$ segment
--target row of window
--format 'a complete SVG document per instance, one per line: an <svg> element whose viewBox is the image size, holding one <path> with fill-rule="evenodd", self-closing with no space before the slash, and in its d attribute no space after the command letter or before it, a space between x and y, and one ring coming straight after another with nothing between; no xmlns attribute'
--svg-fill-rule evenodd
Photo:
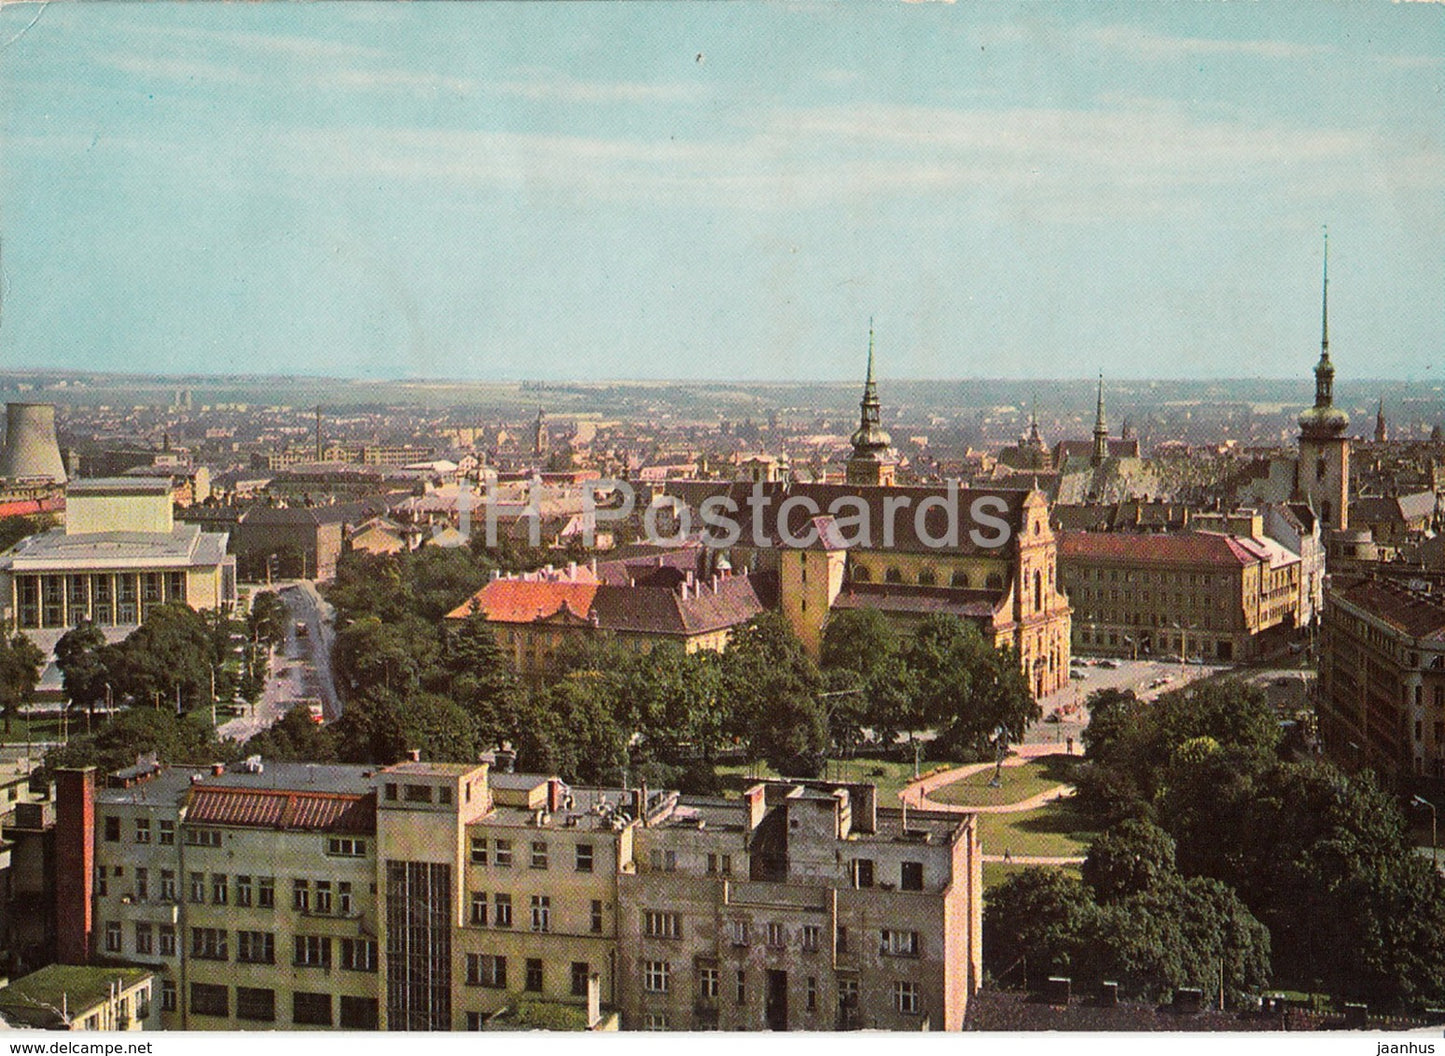
<svg viewBox="0 0 1445 1056"><path fill-rule="evenodd" d="M297 991L292 993L291 1022L296 1025L315 1026L339 1026L346 1029L373 1030L378 1027L378 1004L376 998L341 996L335 1002L335 1019L333 1015L333 994ZM277 1018L276 992L272 989L236 986L235 991L235 1015L237 1019L255 1022L275 1022ZM231 988L224 985L193 982L190 986L189 1011L194 1015L229 1017L231 1006Z"/></svg>
<svg viewBox="0 0 1445 1056"><path fill-rule="evenodd" d="M641 975L643 991L660 995L671 993L675 974L672 963L667 961L648 960L643 962ZM720 998L721 974L717 965L696 965L696 988L695 997L704 1005L716 1002ZM917 1014L920 1010L920 996L917 983L897 979L891 986L892 1005L895 1011L905 1014ZM858 1006L859 982L854 976L838 980L838 1002L840 1009L854 1009ZM734 971L734 1002L740 1006L746 1005L748 998L747 972L744 968ZM805 982L805 1008L812 1013L818 1006L818 991L817 978L809 975ZM663 1026L655 1029L666 1029L665 1014L655 1013L650 1016L663 1016Z"/></svg>
<svg viewBox="0 0 1445 1056"><path fill-rule="evenodd" d="M998 573L990 573L985 576L979 576L976 581L971 581L968 573L961 570L951 572L949 583L951 587L967 589L980 584L984 589L995 590L1003 589L1004 577ZM851 581L861 583L872 582L873 574L868 567L857 563L850 565L849 574ZM917 574L917 584L923 586L938 586L940 581L937 573L930 569L924 569ZM901 584L905 582L904 574L896 567L888 567L884 574L884 582L890 584Z"/></svg>
<svg viewBox="0 0 1445 1056"><path fill-rule="evenodd" d="M175 846L176 822L170 819L158 819L153 831L150 817L134 818L134 843L146 845L151 844L154 834L156 844L163 846ZM335 857L365 857L368 842L362 838L345 837L328 837L324 843L325 854ZM221 833L220 829L190 828L185 831L185 843L189 846L217 848L221 846ZM104 841L109 842L120 842L122 838L122 818L112 815L104 818Z"/></svg>
<svg viewBox="0 0 1445 1056"><path fill-rule="evenodd" d="M210 873L197 872L188 873L188 901L197 904L230 905L268 909L275 907L275 877ZM292 880L292 909L308 914L350 916L358 911L351 881L296 879ZM132 888L126 893L138 902L147 902L152 898L151 873L149 867L139 866L134 868ZM154 895L161 902L179 901L175 870L160 869ZM99 866L96 873L97 895L108 895L111 879L123 879L125 866L118 865L113 867Z"/></svg>
<svg viewBox="0 0 1445 1056"><path fill-rule="evenodd" d="M134 927L134 953L139 956L173 957L177 955L177 930L175 925L135 922ZM275 935L271 932L242 930L235 932L236 963L275 964ZM231 959L231 933L225 929L192 927L190 957L200 960L227 961ZM333 939L327 936L299 935L293 937L293 966L330 968L333 963ZM377 946L374 940L363 938L339 938L339 967L344 970L370 972L377 971ZM115 920L104 924L104 951L111 954L123 954L123 925Z"/></svg>
<svg viewBox="0 0 1445 1056"><path fill-rule="evenodd" d="M499 868L511 868L514 862L513 841L509 839L481 837L474 837L471 841L471 864ZM595 852L594 844L579 843L574 845L573 869L578 873L590 873L594 872ZM530 841L529 868L540 870L549 870L551 859L548 841Z"/></svg>
<svg viewBox="0 0 1445 1056"><path fill-rule="evenodd" d="M508 893L473 891L470 895L469 923L473 926L507 929L514 927L512 895ZM545 933L552 931L552 912L551 895L531 895L529 909L529 925L532 932ZM604 906L601 900L591 900L589 910L589 932L600 935L604 930Z"/></svg>
<svg viewBox="0 0 1445 1056"><path fill-rule="evenodd" d="M922 862L912 861L905 861L900 864L898 888L904 891L922 891L924 887L924 867ZM875 863L873 859L860 858L852 860L852 878L854 886L858 888L872 888L875 884ZM878 883L886 883L880 879Z"/></svg>
<svg viewBox="0 0 1445 1056"><path fill-rule="evenodd" d="M505 990L508 986L508 958L502 955L480 954L466 954L466 985ZM543 959L527 957L524 961L523 992L544 993L547 971ZM588 962L570 962L570 995L583 997L587 996L591 967Z"/></svg>

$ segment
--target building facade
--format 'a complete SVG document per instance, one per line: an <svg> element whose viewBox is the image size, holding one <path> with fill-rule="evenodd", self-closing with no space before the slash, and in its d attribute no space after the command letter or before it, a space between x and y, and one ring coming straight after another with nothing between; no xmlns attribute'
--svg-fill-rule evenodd
<svg viewBox="0 0 1445 1056"><path fill-rule="evenodd" d="M320 764L270 764L254 758L228 768L138 766L97 791L93 770L60 772L56 903L62 961L125 963L155 972L163 1026L173 1029L485 1030L530 1005L547 1006L579 1027L772 1029L958 1029L980 974L981 867L973 816L877 810L872 785L771 782L748 789L743 801L688 800L671 791L571 788L553 776L491 772L488 765L405 762L377 770ZM729 1001L694 1000L698 993L718 998L725 968Z"/></svg>

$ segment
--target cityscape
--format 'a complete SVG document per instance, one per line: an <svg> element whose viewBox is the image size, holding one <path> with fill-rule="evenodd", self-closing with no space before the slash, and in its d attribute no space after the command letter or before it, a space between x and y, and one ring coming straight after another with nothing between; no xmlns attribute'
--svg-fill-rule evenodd
<svg viewBox="0 0 1445 1056"><path fill-rule="evenodd" d="M1445 25L1439 12L1352 5L1306 21L1289 8L951 5L846 10L663 4L661 21L631 5L37 5L2 7L0 223L0 1022L19 1031L1114 1032L1440 1031L1445 1025L1445 884L1436 811L1445 803L1445 380L1431 373L1445 344Z"/></svg>

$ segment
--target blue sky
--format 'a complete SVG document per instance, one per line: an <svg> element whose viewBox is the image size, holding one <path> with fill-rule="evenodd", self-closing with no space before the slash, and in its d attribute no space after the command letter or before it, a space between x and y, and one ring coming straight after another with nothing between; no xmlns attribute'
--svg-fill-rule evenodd
<svg viewBox="0 0 1445 1056"><path fill-rule="evenodd" d="M1330 227L1332 348L1343 375L1431 378L1445 359L1445 8L1438 4L429 4L15 4L0 8L0 213L4 279L0 359L6 366L178 372L288 372L370 377L846 379L858 375L874 315L881 377L1304 376L1317 353L1321 225Z"/></svg>

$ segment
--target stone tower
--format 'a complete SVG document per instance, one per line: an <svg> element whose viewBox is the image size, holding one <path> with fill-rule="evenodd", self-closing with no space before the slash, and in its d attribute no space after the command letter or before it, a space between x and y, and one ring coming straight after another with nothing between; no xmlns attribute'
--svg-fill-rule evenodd
<svg viewBox="0 0 1445 1056"><path fill-rule="evenodd" d="M1346 433L1349 423L1348 415L1333 405L1333 384L1335 371L1330 358L1328 330L1328 246L1326 233L1325 240L1322 292L1322 333L1320 358L1315 368L1315 404L1301 414L1298 421L1300 429L1299 456L1296 479L1297 490L1318 514L1324 527L1331 531L1344 531L1348 526L1348 496L1350 441Z"/></svg>
<svg viewBox="0 0 1445 1056"><path fill-rule="evenodd" d="M846 483L857 485L894 485L896 478L896 455L891 446L891 437L881 426L881 411L874 380L873 365L874 337L870 321L868 359L864 392L860 404L860 425L851 438L853 451L846 464Z"/></svg>

